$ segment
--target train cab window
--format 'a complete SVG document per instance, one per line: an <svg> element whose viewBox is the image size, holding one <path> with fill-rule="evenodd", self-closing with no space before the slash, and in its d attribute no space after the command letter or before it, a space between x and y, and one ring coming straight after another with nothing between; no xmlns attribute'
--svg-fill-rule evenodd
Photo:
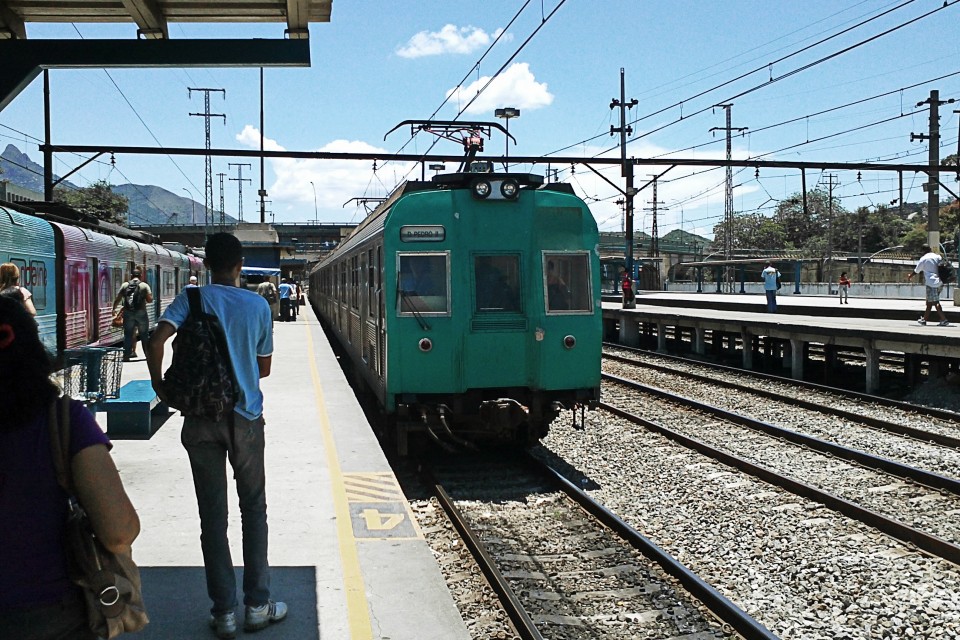
<svg viewBox="0 0 960 640"><path fill-rule="evenodd" d="M507 312L521 312L520 269L520 255L485 255L474 257L475 303L475 312L480 313Z"/></svg>
<svg viewBox="0 0 960 640"><path fill-rule="evenodd" d="M585 252L573 253L543 254L544 287L546 294L546 312L592 312L592 299L589 254Z"/></svg>
<svg viewBox="0 0 960 640"><path fill-rule="evenodd" d="M449 255L445 253L433 254L418 253L414 254L398 254L398 279L397 290L398 312L402 315L435 314L450 314L450 305L448 279L448 267Z"/></svg>

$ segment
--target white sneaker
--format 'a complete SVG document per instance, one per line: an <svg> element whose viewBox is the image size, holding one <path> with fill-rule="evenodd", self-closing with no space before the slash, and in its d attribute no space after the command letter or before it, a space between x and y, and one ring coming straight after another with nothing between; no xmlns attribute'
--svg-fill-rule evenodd
<svg viewBox="0 0 960 640"><path fill-rule="evenodd" d="M244 631L249 632L261 630L273 623L282 621L286 616L288 612L287 605L283 602L268 601L267 604L257 607L245 606L245 612Z"/></svg>
<svg viewBox="0 0 960 640"><path fill-rule="evenodd" d="M209 626L215 630L217 637L224 640L230 640L235 638L237 629L235 613L231 611L217 616L210 615Z"/></svg>
<svg viewBox="0 0 960 640"><path fill-rule="evenodd" d="M921 318L917 320L917 324L920 325L926 325L927 323L927 321L922 318Z"/></svg>

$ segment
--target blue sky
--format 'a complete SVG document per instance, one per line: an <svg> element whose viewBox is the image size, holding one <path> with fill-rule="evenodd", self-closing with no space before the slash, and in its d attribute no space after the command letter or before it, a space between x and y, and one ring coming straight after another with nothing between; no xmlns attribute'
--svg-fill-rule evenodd
<svg viewBox="0 0 960 640"><path fill-rule="evenodd" d="M626 99L637 98L629 156L724 157L723 137L709 129L725 125L723 110L709 107L731 101L733 127L749 127L747 135L734 137L734 156L794 161L925 163L928 143L910 140L910 134L927 132L927 109L915 107L935 89L959 102L941 107L941 157L956 152L960 103L960 6L953 0L945 8L889 34L879 35L943 6L943 0L883 1L787 0L486 0L482 2L334 0L331 23L311 24L311 67L266 70L266 147L303 151L427 151L434 140L423 134L409 141L409 128L383 136L405 119L448 119L522 47L515 57L460 118L492 121L495 107L519 107L522 116L510 122L511 155L608 156L618 139L607 134L619 115L608 106L619 93L619 68L626 70ZM211 96L211 110L228 118L211 120L212 147L259 148L259 70L249 69L124 70L52 70L54 143L144 146L203 147L203 119L187 115L203 110L202 93L188 98L188 87L224 88L227 97ZM345 202L355 197L384 197L403 178L420 176L407 165L327 161L267 160L265 185L277 223L314 219L314 187L318 219L331 222L359 222L365 211ZM658 188L660 234L679 228L709 236L724 212L723 170L677 168L665 175ZM83 185L104 178L113 183L155 184L203 203L203 158L118 155L116 167L94 162L71 179ZM771 212L778 201L801 190L798 170L735 171L735 210ZM41 82L37 80L0 114L0 146L12 142L40 162L36 139L43 133ZM585 168L562 166L559 174L585 198L603 230L619 230L623 220L612 188ZM840 172L835 193L846 208L889 202L898 195L896 173ZM173 24L170 38L282 37L284 25ZM29 38L135 38L134 25L28 24ZM244 171L243 217L250 221L258 212L259 165L256 159L214 158L212 171L238 177L228 162L252 162ZM635 229L650 232L650 190L637 196ZM908 201L924 201L923 175L903 178ZM226 212L237 216L238 181L225 182ZM83 159L61 153L55 171L63 174ZM487 153L503 153L504 138L496 134L486 145ZM870 42L801 71L796 70L872 38ZM440 141L434 152L460 153L460 145ZM598 168L614 182L621 183L618 168ZM819 172L807 172L808 187L825 180ZM655 167L637 167L638 186ZM460 93L440 105L465 77ZM215 203L219 201L219 180L214 176ZM545 166L518 168L543 174ZM854 25L889 11L861 27ZM519 11L519 16L486 52Z"/></svg>

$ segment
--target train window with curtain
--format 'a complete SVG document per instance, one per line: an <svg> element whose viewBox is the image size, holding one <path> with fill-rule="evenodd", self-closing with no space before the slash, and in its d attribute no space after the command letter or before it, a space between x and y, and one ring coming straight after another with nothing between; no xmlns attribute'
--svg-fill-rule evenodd
<svg viewBox="0 0 960 640"><path fill-rule="evenodd" d="M476 313L517 312L522 311L521 300L520 258L518 254L512 255L482 255L474 257L475 303Z"/></svg>
<svg viewBox="0 0 960 640"><path fill-rule="evenodd" d="M398 312L402 315L439 314L449 314L450 308L448 277L448 265L449 255L445 253L408 253L398 255L398 277L397 290Z"/></svg>
<svg viewBox="0 0 960 640"><path fill-rule="evenodd" d="M545 253L543 257L544 287L546 294L546 309L548 313L557 312L592 312L592 299L589 254L585 252L569 253Z"/></svg>

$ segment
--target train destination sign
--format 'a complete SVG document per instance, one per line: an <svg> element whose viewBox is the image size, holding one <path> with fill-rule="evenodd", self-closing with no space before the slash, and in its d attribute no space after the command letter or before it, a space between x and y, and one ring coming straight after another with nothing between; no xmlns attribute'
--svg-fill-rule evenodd
<svg viewBox="0 0 960 640"><path fill-rule="evenodd" d="M406 225L400 227L400 240L403 242L442 242L445 238L445 228L441 225Z"/></svg>

